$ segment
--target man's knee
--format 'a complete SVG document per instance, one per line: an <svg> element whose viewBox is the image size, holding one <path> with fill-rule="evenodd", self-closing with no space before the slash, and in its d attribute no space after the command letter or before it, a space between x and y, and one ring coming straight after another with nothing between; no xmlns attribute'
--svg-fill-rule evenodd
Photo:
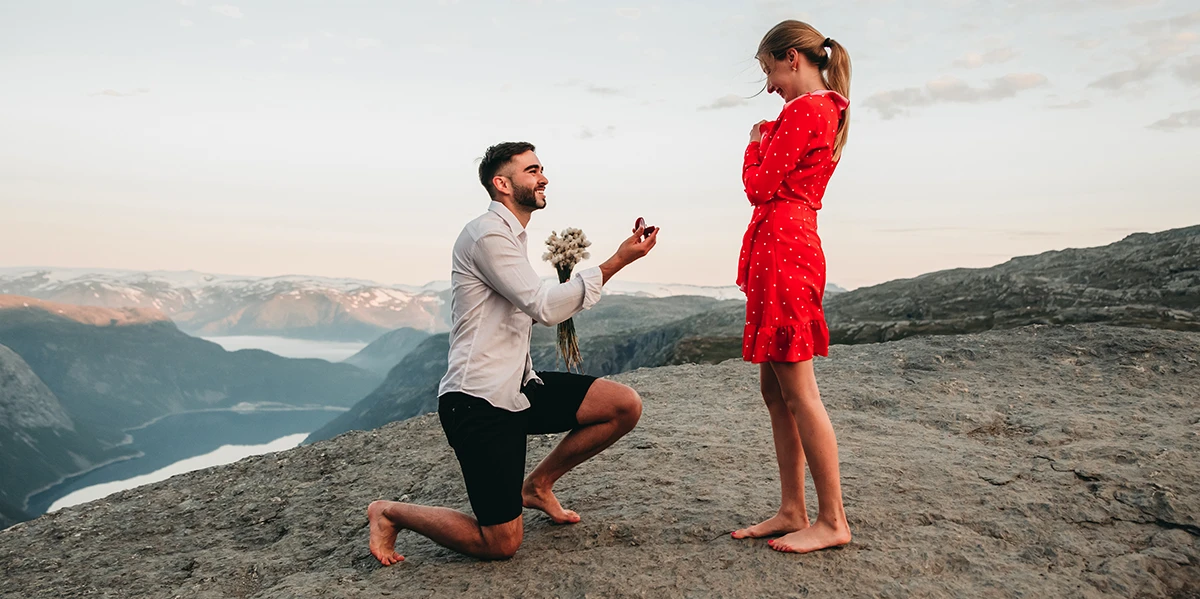
<svg viewBox="0 0 1200 599"><path fill-rule="evenodd" d="M615 403L617 420L630 429L636 425L640 418L643 406L642 401L638 393L632 388L622 385L621 390L622 391Z"/></svg>
<svg viewBox="0 0 1200 599"><path fill-rule="evenodd" d="M495 560L504 560L512 558L517 552L523 541L523 526L510 526L502 525L503 529L494 530L485 536L487 542L482 558Z"/></svg>

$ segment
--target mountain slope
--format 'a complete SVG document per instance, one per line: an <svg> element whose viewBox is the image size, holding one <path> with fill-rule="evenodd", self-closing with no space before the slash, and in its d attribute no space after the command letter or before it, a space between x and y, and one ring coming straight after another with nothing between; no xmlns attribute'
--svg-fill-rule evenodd
<svg viewBox="0 0 1200 599"><path fill-rule="evenodd" d="M6 503L22 511L27 496L48 485L129 453L120 447L125 441L124 429L141 425L166 415L194 410L230 408L239 404L277 403L298 406L349 406L379 384L378 376L347 364L284 358L261 350L224 351L219 345L183 334L160 312L144 309L114 309L72 306L13 296L0 296L0 441L0 509Z"/></svg>
<svg viewBox="0 0 1200 599"><path fill-rule="evenodd" d="M374 388L378 377L348 364L331 364L322 360L284 358L259 350L224 351L219 345L183 334L160 314L142 311L139 318L100 327L76 318L81 313L106 309L78 307L0 295L0 342L19 354L60 401L77 423L97 423L109 427L135 426L162 415L186 410L229 407L242 402L273 402L294 405L350 405L358 395Z"/></svg>
<svg viewBox="0 0 1200 599"><path fill-rule="evenodd" d="M347 363L385 377L389 371L422 342L429 337L431 333L405 327L385 334L373 341L357 353L343 361Z"/></svg>
<svg viewBox="0 0 1200 599"><path fill-rule="evenodd" d="M1097 322L1128 326L1145 326L1184 330L1200 330L1200 225L1151 234L1139 233L1107 246L1049 252L1017 258L990 268L942 271L856 290L827 298L826 311L834 344L889 341L915 335L964 333L1041 323L1058 324Z"/></svg>
<svg viewBox="0 0 1200 599"><path fill-rule="evenodd" d="M124 436L112 431L99 431L77 426L60 402L20 356L7 347L0 344L0 482L0 519L25 519L21 509L29 492L56 483L67 476L107 460L127 455L119 446Z"/></svg>

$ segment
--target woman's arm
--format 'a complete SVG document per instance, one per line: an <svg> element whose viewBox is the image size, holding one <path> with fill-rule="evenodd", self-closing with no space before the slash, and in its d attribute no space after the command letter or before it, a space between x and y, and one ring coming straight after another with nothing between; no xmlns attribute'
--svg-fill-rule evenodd
<svg viewBox="0 0 1200 599"><path fill-rule="evenodd" d="M801 158L806 154L813 136L815 115L814 110L804 99L788 105L781 115L774 134L764 149L759 142L751 142L744 155L743 182L750 203L756 205L769 201L776 195L788 173L795 169Z"/></svg>

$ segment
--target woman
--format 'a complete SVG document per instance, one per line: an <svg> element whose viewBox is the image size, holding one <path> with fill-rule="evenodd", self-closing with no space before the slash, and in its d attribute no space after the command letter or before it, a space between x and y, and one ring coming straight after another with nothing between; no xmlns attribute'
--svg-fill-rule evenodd
<svg viewBox="0 0 1200 599"><path fill-rule="evenodd" d="M851 537L842 502L836 437L818 391L812 364L814 355L828 356L829 336L822 309L826 269L815 219L828 181L838 164L847 136L850 62L846 49L805 23L789 19L772 28L761 41L757 57L767 77L766 91L779 94L786 102L777 120L754 125L744 159L743 182L754 213L740 255L738 285L747 295L743 359L760 365L761 390L770 415L781 478L782 500L778 514L762 523L733 532L734 539L784 535L768 543L777 551L803 553L850 543ZM804 499L804 466L807 458L818 497L818 517L810 527Z"/></svg>

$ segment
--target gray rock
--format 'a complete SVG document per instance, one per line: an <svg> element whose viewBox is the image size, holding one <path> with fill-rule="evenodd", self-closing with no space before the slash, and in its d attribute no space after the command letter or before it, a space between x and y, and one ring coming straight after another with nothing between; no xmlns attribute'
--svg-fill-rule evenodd
<svg viewBox="0 0 1200 599"><path fill-rule="evenodd" d="M1144 326L1180 330L1200 330L1200 225L1151 234L1139 233L1104 247L1057 251L1017 258L991 268L946 270L827 297L826 310L832 343L847 344L890 341L916 335L957 334L1033 324L1102 323L1125 326Z"/></svg>

